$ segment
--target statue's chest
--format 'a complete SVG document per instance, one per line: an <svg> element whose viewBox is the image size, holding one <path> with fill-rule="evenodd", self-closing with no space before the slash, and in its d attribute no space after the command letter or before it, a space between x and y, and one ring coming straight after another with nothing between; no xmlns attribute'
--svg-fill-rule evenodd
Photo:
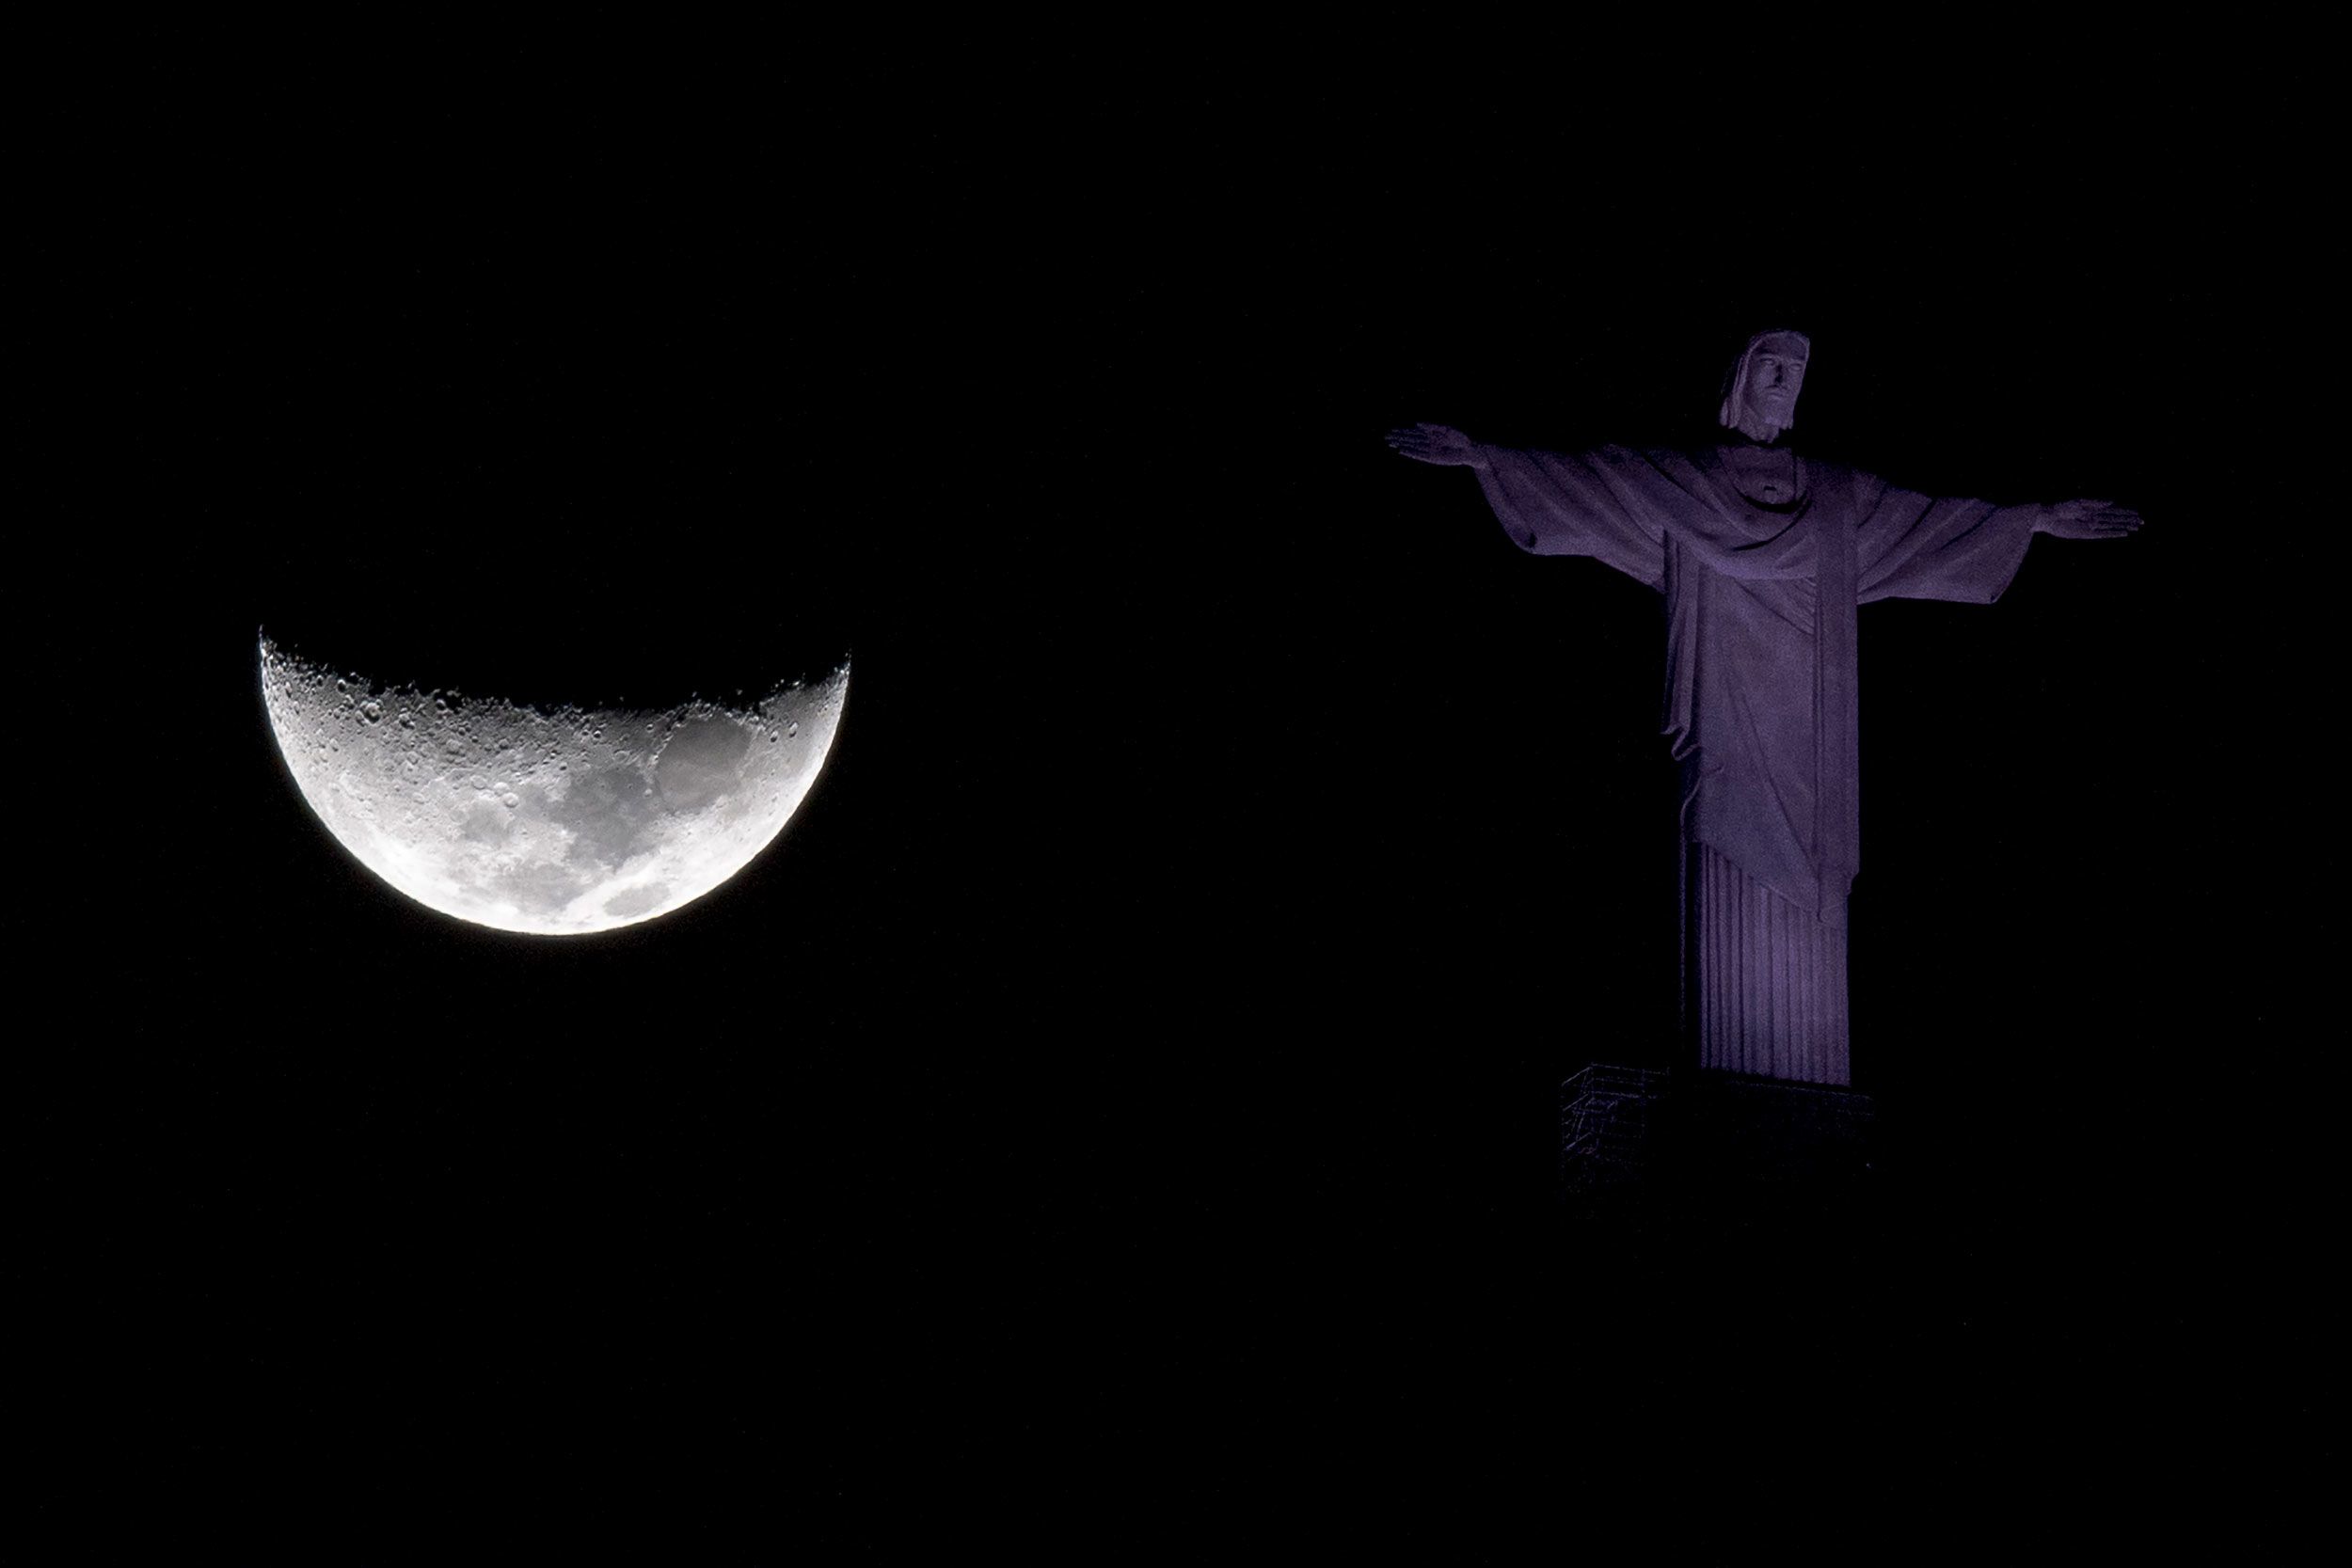
<svg viewBox="0 0 2352 1568"><path fill-rule="evenodd" d="M1724 577L1749 581L1810 578L1818 569L1816 535L1823 521L1809 491L1805 467L1793 452L1765 449L1723 448L1701 455L1688 489L1693 503L1684 515L1685 541L1708 569Z"/></svg>
<svg viewBox="0 0 2352 1568"><path fill-rule="evenodd" d="M1756 505L1775 509L1792 506L1804 496L1804 474L1793 451L1786 449L1743 447L1727 449L1724 453L1725 473L1743 499Z"/></svg>

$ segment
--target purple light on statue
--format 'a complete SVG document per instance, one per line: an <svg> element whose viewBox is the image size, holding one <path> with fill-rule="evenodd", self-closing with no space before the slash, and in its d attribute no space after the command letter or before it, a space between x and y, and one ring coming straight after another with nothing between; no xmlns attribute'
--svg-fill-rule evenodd
<svg viewBox="0 0 2352 1568"><path fill-rule="evenodd" d="M1896 596L1992 604L2013 578L2035 532L2073 539L2125 538L2141 527L2137 514L2101 499L2012 506L1917 495L1857 469L1804 456L1787 442L1812 348L1800 332L1766 331L1753 336L1724 379L1716 442L1687 451L1605 446L1577 454L1491 447L1447 426L1424 423L1389 433L1389 446L1417 462L1470 467L1510 539L1531 554L1592 556L1661 592L1667 608L1666 732L1680 768L1684 1006L1701 1067L1810 1083L1849 1085L1846 901L1859 863L1855 621L1857 605Z"/></svg>

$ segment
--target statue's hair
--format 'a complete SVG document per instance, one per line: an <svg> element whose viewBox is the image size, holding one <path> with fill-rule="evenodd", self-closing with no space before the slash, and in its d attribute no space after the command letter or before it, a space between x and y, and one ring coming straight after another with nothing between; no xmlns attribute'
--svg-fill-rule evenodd
<svg viewBox="0 0 2352 1568"><path fill-rule="evenodd" d="M1740 403L1744 393L1748 363L1757 345L1767 339L1777 336L1793 337L1804 342L1809 359L1811 340L1808 334L1791 327L1774 327L1761 330L1751 336L1746 344L1724 375L1722 400L1719 409L1719 423L1726 428L1737 425ZM1793 418L1783 428L1792 428Z"/></svg>

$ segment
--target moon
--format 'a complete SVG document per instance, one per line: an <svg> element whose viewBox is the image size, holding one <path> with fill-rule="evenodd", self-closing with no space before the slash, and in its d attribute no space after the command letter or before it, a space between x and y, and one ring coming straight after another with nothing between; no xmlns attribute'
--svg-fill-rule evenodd
<svg viewBox="0 0 2352 1568"><path fill-rule="evenodd" d="M300 794L330 833L360 863L408 898L460 920L516 932L569 935L603 931L656 919L725 882L777 837L809 792L832 746L847 691L847 663L818 681L781 685L746 708L697 700L667 710L545 708L375 684L299 657L263 637L260 651L262 697L276 740Z"/></svg>

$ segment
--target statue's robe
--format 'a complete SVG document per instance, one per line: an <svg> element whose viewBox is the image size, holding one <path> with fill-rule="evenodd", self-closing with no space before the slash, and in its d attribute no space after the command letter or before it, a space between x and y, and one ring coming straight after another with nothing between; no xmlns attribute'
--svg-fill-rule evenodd
<svg viewBox="0 0 2352 1568"><path fill-rule="evenodd" d="M1871 475L1725 434L1724 443L1687 452L1611 446L1578 455L1485 447L1481 486L1513 541L1534 554L1593 556L1664 594L1668 632L1664 728L1681 769L1685 1016L1703 1067L1822 1084L1850 1084L1846 905L1858 863L1856 605L1895 596L1991 604L2010 583L2028 547L2038 509L1919 496Z"/></svg>

